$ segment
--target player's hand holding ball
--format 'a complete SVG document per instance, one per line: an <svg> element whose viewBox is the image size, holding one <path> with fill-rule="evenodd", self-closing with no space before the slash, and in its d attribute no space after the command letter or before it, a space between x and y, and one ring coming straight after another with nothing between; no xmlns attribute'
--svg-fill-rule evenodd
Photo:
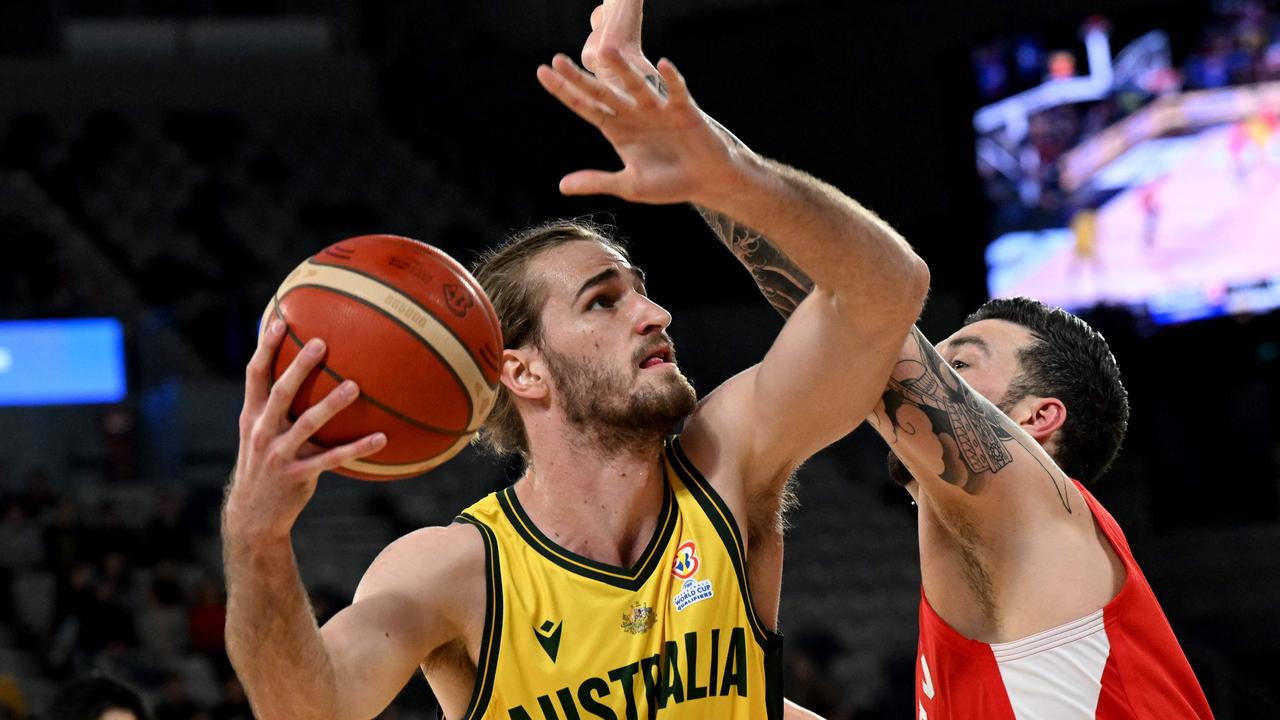
<svg viewBox="0 0 1280 720"><path fill-rule="evenodd" d="M320 472L330 470L365 480L391 480L422 474L448 460L468 444L484 421L495 400L502 347L500 325L487 297L468 271L444 253L424 243L386 234L353 238L331 245L299 265L284 281L265 311L259 345L246 370L246 398L240 421L240 451L228 507L228 521L239 520L255 536L284 537L311 496Z"/></svg>

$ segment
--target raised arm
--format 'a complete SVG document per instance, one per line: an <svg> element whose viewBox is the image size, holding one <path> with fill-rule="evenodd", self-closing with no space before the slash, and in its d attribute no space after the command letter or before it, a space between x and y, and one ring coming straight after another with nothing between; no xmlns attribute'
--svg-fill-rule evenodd
<svg viewBox="0 0 1280 720"><path fill-rule="evenodd" d="M429 590L437 584L422 583L427 592L412 592L427 571L404 550L406 545L440 544L441 555L434 571L446 576L466 564L468 540L446 544L425 536L394 543L370 569L352 606L341 612L320 631L296 566L290 535L294 522L314 492L319 473L378 450L385 441L379 434L328 451L307 442L313 433L359 395L354 384L343 385L292 423L286 413L299 387L323 356L323 346L310 345L272 387L268 369L286 331L278 320L267 329L247 369L245 405L240 420L240 448L235 472L227 491L222 520L224 561L228 593L226 638L228 655L245 688L257 718L368 718L378 713L394 698L427 652L446 641L451 631L450 606Z"/></svg>
<svg viewBox="0 0 1280 720"><path fill-rule="evenodd" d="M1035 439L989 400L967 385L956 368L980 363L979 357L968 363L963 353L982 353L961 343L948 350L949 358L944 357L917 328L913 330L894 369L882 400L869 420L926 492L931 492L937 500L972 513L1012 515L1012 488L1036 497L1033 504L1071 514L1074 510L1072 498L1077 496L1066 477ZM998 475L1002 483L992 486ZM981 496L989 500L978 505Z"/></svg>
<svg viewBox="0 0 1280 720"><path fill-rule="evenodd" d="M694 206L721 241L749 271L764 296L784 318L788 318L814 288L814 283L800 267L757 231L722 213L700 206ZM583 67L607 82L621 83L603 62L601 53L606 47L616 52L644 75L647 82L664 97L669 91L664 80L642 51L642 0L607 0L604 4L597 6L591 16L591 32L584 44L581 56ZM745 144L725 127L704 113L705 117L734 148L745 148Z"/></svg>
<svg viewBox="0 0 1280 720"><path fill-rule="evenodd" d="M609 72L609 83L585 74L563 55L538 73L546 89L594 126L614 145L625 166L620 172L578 171L561 180L561 190L569 194L606 193L643 203L691 202L770 238L780 256L789 258L813 284L813 290L799 303L765 359L709 396L686 426L687 448L707 474L729 463L744 480L749 494L781 483L799 462L852 429L874 407L906 333L918 314L928 284L928 270L900 236L873 214L831 186L790 167L762 158L734 140L697 108L676 68L665 59L656 66L662 82L652 83L615 48L605 45L599 49L599 64ZM760 248L748 249L745 243L738 248L758 261ZM757 270L767 273L768 262L760 262Z"/></svg>

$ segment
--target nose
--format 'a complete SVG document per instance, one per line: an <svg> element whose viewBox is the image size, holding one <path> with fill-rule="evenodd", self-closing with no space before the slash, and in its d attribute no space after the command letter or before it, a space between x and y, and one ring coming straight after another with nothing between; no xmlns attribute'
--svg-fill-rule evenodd
<svg viewBox="0 0 1280 720"><path fill-rule="evenodd" d="M638 300L636 318L634 329L637 334L644 335L663 332L672 323L672 316L667 310L646 296L636 294Z"/></svg>

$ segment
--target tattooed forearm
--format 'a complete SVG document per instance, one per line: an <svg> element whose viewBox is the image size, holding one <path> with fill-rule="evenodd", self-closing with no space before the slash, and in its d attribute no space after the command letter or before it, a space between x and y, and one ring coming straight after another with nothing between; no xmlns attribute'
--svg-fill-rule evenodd
<svg viewBox="0 0 1280 720"><path fill-rule="evenodd" d="M759 232L737 222L728 216L700 206L694 206L721 241L749 271L761 292L784 319L789 317L814 288L812 279L783 252ZM705 117L733 147L742 148L746 147L735 135L712 117ZM665 94L665 85L659 90Z"/></svg>
<svg viewBox="0 0 1280 720"><path fill-rule="evenodd" d="M1010 444L1022 442L1013 431L1012 421L992 404L969 388L949 366L917 328L913 328L911 336L920 357L900 360L891 377L883 397L883 415L892 426L895 438L900 434L915 435L920 429L904 416L904 407L913 407L924 415L941 444L943 469L938 477L973 494L979 490L979 478L986 473L996 473L1014 462ZM1072 512L1065 477L1040 463L1067 512ZM1039 463L1036 453L1027 452Z"/></svg>
<svg viewBox="0 0 1280 720"><path fill-rule="evenodd" d="M763 295L784 318L789 317L800 303L812 292L815 283L791 259L759 233L738 223L726 216L701 207L696 208L720 239L749 271Z"/></svg>

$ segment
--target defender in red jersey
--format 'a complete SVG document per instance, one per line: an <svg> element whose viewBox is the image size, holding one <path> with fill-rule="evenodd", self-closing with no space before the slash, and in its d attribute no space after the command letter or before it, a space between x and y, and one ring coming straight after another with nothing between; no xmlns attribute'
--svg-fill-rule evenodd
<svg viewBox="0 0 1280 720"><path fill-rule="evenodd" d="M964 327L935 348L917 329L908 336L881 401L868 420L890 445L890 474L910 492L918 505L922 590L915 716L926 719L1039 720L1212 718L1207 701L1151 589L1136 564L1118 525L1083 486L1101 476L1113 461L1127 428L1128 402L1115 361L1103 337L1074 315L1025 298L991 300L967 319ZM784 317L813 285L757 231L706 212L714 230L751 270L762 290Z"/></svg>
<svg viewBox="0 0 1280 720"><path fill-rule="evenodd" d="M1083 486L1103 474L1114 459L1127 427L1128 403L1116 363L1103 337L1076 316L1025 298L990 301L967 319L964 327L934 348L917 330L909 341L871 422L891 446L890 474L912 494L918 504L922 581L919 652L916 661L918 718L1019 719L1212 718L1211 710L1153 593L1137 565L1119 526Z"/></svg>
<svg viewBox="0 0 1280 720"><path fill-rule="evenodd" d="M963 328L935 348L917 329L908 334L880 403L868 419L891 446L890 474L910 491L918 506L922 581L916 717L983 720L1172 719L1213 717L1202 691L1117 524L1084 487L1102 475L1114 459L1127 428L1128 402L1116 363L1104 339L1078 317L1022 297L989 302L968 318ZM713 210L699 208L714 231L751 274L766 297L785 318L815 289L811 278L762 234ZM597 55L605 45L623 56L661 89L660 80L639 49L639 1L609 0L593 14L593 35L583 52L584 67L598 70ZM609 34L610 18L624 17L633 32ZM794 705L787 706L787 718L814 717ZM864 359L849 356L850 367L859 368Z"/></svg>

